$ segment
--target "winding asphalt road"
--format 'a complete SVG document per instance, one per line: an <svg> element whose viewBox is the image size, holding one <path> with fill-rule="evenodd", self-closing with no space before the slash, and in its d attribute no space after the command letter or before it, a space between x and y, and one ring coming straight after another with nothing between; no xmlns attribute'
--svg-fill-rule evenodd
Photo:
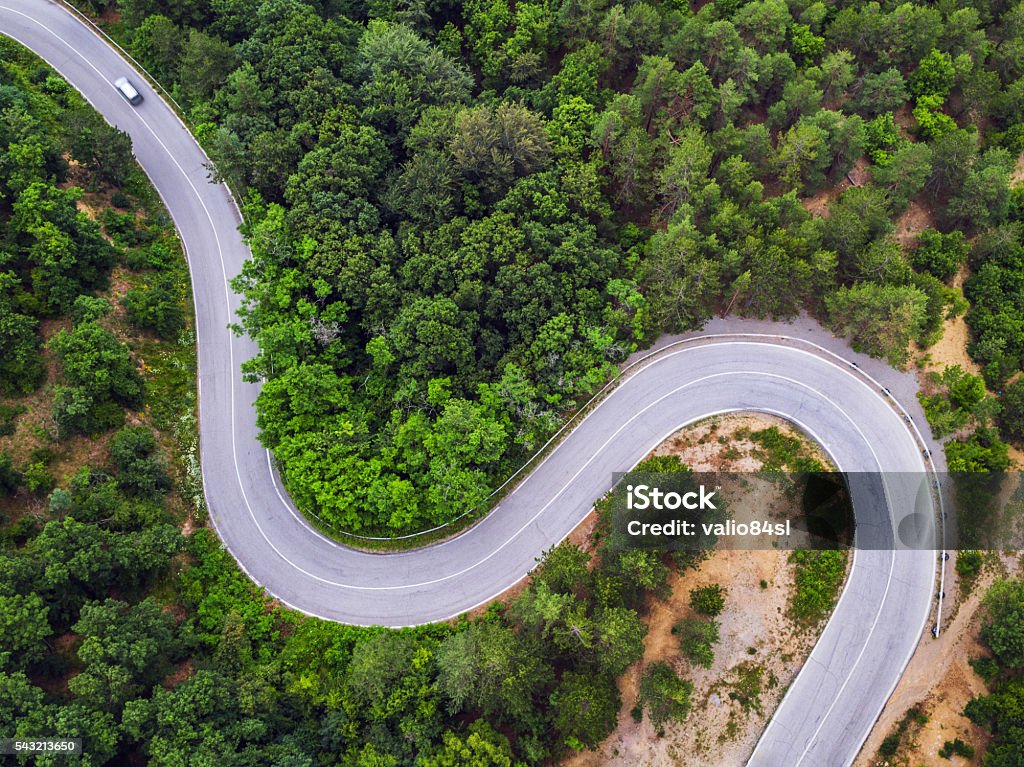
<svg viewBox="0 0 1024 767"><path fill-rule="evenodd" d="M131 76L146 100L134 109L117 94L111 82L133 70L114 49L60 5L49 0L0 0L0 31L26 45L51 64L111 122L131 135L135 154L169 209L187 251L197 314L202 465L207 500L218 535L250 576L281 601L311 615L353 624L398 626L442 620L489 601L530 571L539 553L562 540L588 513L596 497L610 487L613 473L628 469L672 431L713 413L759 409L788 418L814 437L850 476L860 545L839 604L801 673L791 686L750 759L750 765L837 767L853 760L924 630L933 594L936 557L931 550L904 550L893 534L894 522L920 506L930 532L930 498L921 493L922 452L891 399L865 371L907 389L892 373L861 357L859 370L821 346L835 346L819 331L756 323L713 323L702 337L683 341L646 362L609 394L487 518L457 538L414 551L383 555L359 552L330 541L310 528L282 491L266 451L259 446L253 408L257 387L242 382L238 366L255 352L252 342L226 330L239 301L227 284L249 254L238 233L239 213L225 187L208 182L205 155L173 112L138 73Z"/></svg>

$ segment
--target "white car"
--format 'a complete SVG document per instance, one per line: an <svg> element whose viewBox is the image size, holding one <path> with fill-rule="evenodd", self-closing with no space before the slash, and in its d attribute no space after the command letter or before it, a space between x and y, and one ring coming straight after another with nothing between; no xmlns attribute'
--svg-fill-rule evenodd
<svg viewBox="0 0 1024 767"><path fill-rule="evenodd" d="M126 77L122 77L115 80L114 85L121 94L130 104L134 106L139 104L143 101L143 97L130 81Z"/></svg>

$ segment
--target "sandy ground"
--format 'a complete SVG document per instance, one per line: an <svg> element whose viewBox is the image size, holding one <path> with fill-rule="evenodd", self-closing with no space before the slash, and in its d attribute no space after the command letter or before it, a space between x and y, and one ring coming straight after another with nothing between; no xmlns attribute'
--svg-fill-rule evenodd
<svg viewBox="0 0 1024 767"><path fill-rule="evenodd" d="M966 371L976 375L980 374L980 368L968 354L966 349L969 338L969 331L963 315L944 321L942 338L928 349L913 348L913 356L923 374L932 371L940 372L948 366L959 365ZM969 270L965 264L954 277L951 286L961 289L969 274Z"/></svg>
<svg viewBox="0 0 1024 767"><path fill-rule="evenodd" d="M1015 169L1011 175L1010 185L1013 186L1024 184L1024 154L1018 158L1018 159Z"/></svg>
<svg viewBox="0 0 1024 767"><path fill-rule="evenodd" d="M996 564L988 564L969 590L960 590L954 616L939 639L924 637L853 767L909 766L947 764L957 767L964 765L979 766L987 741L986 733L971 723L963 714L964 707L972 698L987 691L984 683L967 661L987 654L978 637L980 626L980 599L996 577L1020 574L1019 560L1014 556L1001 556ZM923 726L912 726L904 738L905 744L894 758L884 759L877 754L882 740L894 730L907 711L917 705L929 718ZM949 761L939 758L938 752L945 742L958 737L975 747L977 756L972 760L956 757ZM960 589L948 580L947 595Z"/></svg>
<svg viewBox="0 0 1024 767"><path fill-rule="evenodd" d="M966 371L976 375L980 373L980 368L969 356L966 351L966 346L969 339L969 331L962 315L950 320L946 320L944 324L943 336L938 342L923 352L928 359L924 366L928 370L933 370L938 372L949 366L959 365Z"/></svg>
<svg viewBox="0 0 1024 767"><path fill-rule="evenodd" d="M617 728L598 750L577 753L562 763L567 767L693 765L727 767L744 764L773 711L815 642L816 632L799 630L787 614L792 585L792 571L784 551L719 551L696 568L671 575L672 596L667 600L650 600L646 620L649 626L643 659L628 669L620 680L623 703ZM760 468L757 443L732 436L775 425L786 434L800 436L787 422L767 416L739 414L709 419L671 436L654 454L677 454L696 471L753 471ZM638 682L647 663L664 660L694 683L692 711L684 722L666 725L663 738L658 736L646 716L638 724L629 713L636 702ZM711 669L694 668L680 653L678 638L671 633L672 625L694 614L689 605L689 590L716 583L727 588L726 607L718 619L722 627ZM746 709L729 696L741 673L760 670L762 691L757 704ZM824 458L817 446L803 438L805 452Z"/></svg>
<svg viewBox="0 0 1024 767"><path fill-rule="evenodd" d="M749 438L747 434L774 426L787 436L796 437L802 441L805 454L830 467L831 463L822 449L795 429L789 421L771 415L738 413L715 417L702 421L675 433L653 451L651 455L678 455L696 472L720 471L727 472L756 472L763 466L759 457L760 445Z"/></svg>
<svg viewBox="0 0 1024 767"><path fill-rule="evenodd" d="M912 200L907 209L897 220L894 235L895 239L905 248L914 244L918 234L926 228L934 227L934 220L929 209L918 200Z"/></svg>
<svg viewBox="0 0 1024 767"><path fill-rule="evenodd" d="M829 205L833 202L845 191L853 186L862 186L870 180L870 175L868 169L868 162L865 156L857 159L848 176L840 180L837 184L828 186L813 196L800 199L803 207L814 216L827 217L829 213Z"/></svg>

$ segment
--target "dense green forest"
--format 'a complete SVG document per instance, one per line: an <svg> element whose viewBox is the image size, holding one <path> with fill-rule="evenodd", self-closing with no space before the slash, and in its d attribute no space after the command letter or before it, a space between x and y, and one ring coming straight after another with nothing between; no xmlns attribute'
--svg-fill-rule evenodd
<svg viewBox="0 0 1024 767"><path fill-rule="evenodd" d="M512 601L472 619L407 631L354 628L303 617L271 602L243 575L209 529L194 526L204 518L195 475L194 361L184 260L167 218L131 156L128 138L102 122L60 78L25 51L0 38L0 178L3 377L0 476L0 733L27 739L43 734L83 738L84 756L20 756L21 765L112 764L338 767L504 767L539 764L570 750L596 746L614 727L620 704L615 678L642 654L645 629L639 609L648 593L664 593L670 565L651 552L590 554L568 543L547 554L530 586ZM645 687L645 710L662 721L687 715L679 693L689 685L667 666ZM685 470L678 461L660 462L662 470Z"/></svg>
<svg viewBox="0 0 1024 767"><path fill-rule="evenodd" d="M246 372L267 379L259 403L260 425L298 504L340 529L398 533L430 526L473 508L632 352L664 332L698 327L716 311L786 317L805 307L865 350L903 365L911 343L930 344L949 313L967 311L972 353L999 401L953 373L932 404L952 426L951 467L1005 468L1005 438L1024 438L1024 382L1013 378L1024 362L1024 195L1013 173L1024 144L1024 4L982 0L969 4L730 0L691 6L681 2L333 0L123 0L91 9L173 91L222 176L242 199L253 262L236 283L248 299L238 330L254 334L262 351ZM522 596L473 620L402 632L350 628L302 618L269 602L242 576L209 530L180 531L196 495L191 344L184 266L168 224L128 156L131 148L46 68L5 42L0 70L0 343L1 431L0 478L0 723L6 733L80 735L90 744L87 763L343 765L357 767L536 764L606 737L620 705L614 677L642 652L642 598L663 589L670 563L646 552L588 554L570 545L551 552ZM971 715L997 732L992 759L1018 748L1012 621L1020 622L1012 603L992 597L989 641L1005 669ZM648 716L686 716L687 681L662 668L644 676ZM911 208L925 211L925 228L898 239L897 221ZM965 265L972 271L962 294L951 284Z"/></svg>
<svg viewBox="0 0 1024 767"><path fill-rule="evenodd" d="M391 534L429 527L486 504L487 493L547 439L561 419L606 380L624 356L664 332L696 328L718 311L787 318L805 307L867 351L903 365L912 341L927 346L939 337L945 316L968 307L951 281L968 259L976 271L966 286L973 353L994 388L1020 369L1024 352L1021 223L1024 195L1009 184L1024 142L1024 5L995 0L914 4L799 0L615 2L611 0L295 2L121 0L92 6L180 101L224 179L242 196L253 261L235 284L248 298L240 326L258 340L262 354L246 370L267 380L258 404L263 442L274 451L295 501L336 529ZM897 240L895 221L914 205L927 223ZM984 454L996 433L989 430L967 452Z"/></svg>

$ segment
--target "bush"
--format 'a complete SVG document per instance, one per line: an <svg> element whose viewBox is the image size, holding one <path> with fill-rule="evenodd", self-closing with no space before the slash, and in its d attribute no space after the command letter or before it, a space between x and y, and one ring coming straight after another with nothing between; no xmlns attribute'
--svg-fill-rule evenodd
<svg viewBox="0 0 1024 767"><path fill-rule="evenodd" d="M999 666L995 659L990 657L984 657L980 658L973 658L968 661L973 670L990 686L999 674Z"/></svg>
<svg viewBox="0 0 1024 767"><path fill-rule="evenodd" d="M0 394L19 392L26 393L33 390L43 379L45 374L39 349L39 341L37 333L39 323L35 317L15 311L14 305L3 296L3 291L13 284L13 275L0 273ZM5 256L0 254L0 262Z"/></svg>
<svg viewBox="0 0 1024 767"><path fill-rule="evenodd" d="M901 743L901 739L899 733L892 733L883 740L879 748L879 755L886 757L894 756L897 752Z"/></svg>
<svg viewBox="0 0 1024 767"><path fill-rule="evenodd" d="M985 396L985 386L982 377L966 373L950 386L950 399L956 407L969 410L979 403Z"/></svg>
<svg viewBox="0 0 1024 767"><path fill-rule="evenodd" d="M26 410L24 406L16 406L0 405L0 436L9 436L15 433L16 427L15 419Z"/></svg>
<svg viewBox="0 0 1024 767"><path fill-rule="evenodd" d="M949 234L944 234L929 228L922 231L917 237L917 246L912 253L912 264L916 270L927 272L944 281L954 276L966 260L969 250L962 231L955 231Z"/></svg>
<svg viewBox="0 0 1024 767"><path fill-rule="evenodd" d="M736 674L735 681L731 682L728 694L729 699L738 703L746 711L752 711L760 713L762 711L761 698L763 685L764 669L760 666L748 661L739 664L731 671ZM774 681L769 681L769 685L774 685Z"/></svg>
<svg viewBox="0 0 1024 767"><path fill-rule="evenodd" d="M107 300L99 297L87 295L79 295L75 300L71 312L72 322L77 325L86 322L98 320L108 315L111 311L113 307Z"/></svg>
<svg viewBox="0 0 1024 767"><path fill-rule="evenodd" d="M672 631L680 636L680 646L682 654L691 662L700 667L710 668L714 660L714 644L719 641L720 624L712 618L688 618L675 625Z"/></svg>
<svg viewBox="0 0 1024 767"><path fill-rule="evenodd" d="M719 615L724 608L726 590L717 583L706 587L690 590L690 605L698 613L706 616L715 617Z"/></svg>
<svg viewBox="0 0 1024 767"><path fill-rule="evenodd" d="M5 495L14 495L21 484L23 479L21 474L14 468L12 458L6 453L0 452L0 496Z"/></svg>
<svg viewBox="0 0 1024 767"><path fill-rule="evenodd" d="M690 709L693 686L690 681L679 677L671 667L664 660L650 664L645 670L639 686L638 707L642 705L646 708L652 724L655 728L660 730L664 723L671 721L684 721Z"/></svg>
<svg viewBox="0 0 1024 767"><path fill-rule="evenodd" d="M96 401L83 387L73 386L57 386L54 390L53 413L60 437L75 433L95 435L120 426L124 421L124 412L120 405L111 401Z"/></svg>
<svg viewBox="0 0 1024 767"><path fill-rule="evenodd" d="M957 553L956 568L956 572L963 577L971 577L975 575L980 571L983 561L981 553L976 550L964 550Z"/></svg>
<svg viewBox="0 0 1024 767"><path fill-rule="evenodd" d="M998 580L989 590L982 601L989 617L982 626L981 638L992 651L998 663L1003 667L1016 668L1024 668L1024 580Z"/></svg>
<svg viewBox="0 0 1024 767"><path fill-rule="evenodd" d="M24 475L24 483L26 488L32 493L38 496L48 495L55 486L55 479L51 473L47 468L45 463L38 461L30 464L25 468Z"/></svg>
<svg viewBox="0 0 1024 767"><path fill-rule="evenodd" d="M110 457L117 470L117 481L120 488L129 494L146 497L153 497L170 485L164 461L154 453L156 449L156 441L152 431L145 426L130 426L122 429L111 438L109 446Z"/></svg>
<svg viewBox="0 0 1024 767"><path fill-rule="evenodd" d="M978 420L984 420L983 410L992 404L993 400L987 397L983 379L966 372L959 364L945 367L941 374L929 372L928 379L942 389L934 395L917 394L921 403L934 437L938 438L963 429L978 415Z"/></svg>
<svg viewBox="0 0 1024 767"><path fill-rule="evenodd" d="M1002 434L1008 439L1018 442L1024 441L1024 380L1018 380L1004 388L1000 401L1002 407L999 419L999 423Z"/></svg>
<svg viewBox="0 0 1024 767"><path fill-rule="evenodd" d="M184 325L184 314L174 281L169 277L163 276L148 284L129 290L121 301L125 308L130 322L138 327L152 331L165 340L175 340Z"/></svg>
<svg viewBox="0 0 1024 767"><path fill-rule="evenodd" d="M101 218L105 231L119 247L129 247L141 244L152 239L147 231L138 229L136 219L133 213L129 212L120 213L112 208L107 208L102 212Z"/></svg>
<svg viewBox="0 0 1024 767"><path fill-rule="evenodd" d="M9 545L20 546L27 542L38 535L41 529L39 522L34 516L22 516L15 520L0 533L0 538Z"/></svg>
<svg viewBox="0 0 1024 767"><path fill-rule="evenodd" d="M121 190L117 189L111 196L110 201L113 206L122 209L128 209L133 208L131 198Z"/></svg>
<svg viewBox="0 0 1024 767"><path fill-rule="evenodd" d="M845 553L833 550L817 551L798 549L790 553L789 561L795 565L795 576L796 590L792 603L793 614L797 619L811 623L821 620L832 608L845 573Z"/></svg>
<svg viewBox="0 0 1024 767"><path fill-rule="evenodd" d="M764 471L777 470L792 466L797 462L800 455L801 447L800 440L792 436L783 434L777 427L773 426L766 429L755 431L750 434L750 439L763 449L758 456L762 461Z"/></svg>
<svg viewBox="0 0 1024 767"><path fill-rule="evenodd" d="M130 269L138 271L150 269L164 269L168 267L174 262L175 258L168 247L163 242L155 242L148 246L138 247L127 250L124 257L125 265Z"/></svg>
<svg viewBox="0 0 1024 767"><path fill-rule="evenodd" d="M975 754L975 749L970 745L966 743L959 738L957 738L952 741L946 741L938 753L943 759L950 759L953 755L960 756L969 759L973 758Z"/></svg>
<svg viewBox="0 0 1024 767"><path fill-rule="evenodd" d="M979 428L965 440L956 440L948 442L946 446L947 463L949 472L985 473L1006 471L1011 463L1007 445L1000 440L994 429Z"/></svg>

